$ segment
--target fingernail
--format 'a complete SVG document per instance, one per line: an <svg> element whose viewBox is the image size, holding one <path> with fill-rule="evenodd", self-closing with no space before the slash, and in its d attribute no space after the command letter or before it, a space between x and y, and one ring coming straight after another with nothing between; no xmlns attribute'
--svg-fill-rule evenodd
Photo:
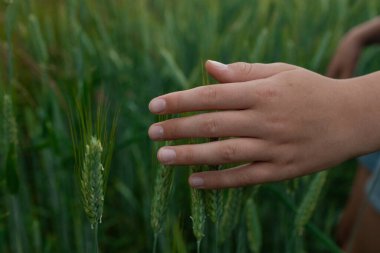
<svg viewBox="0 0 380 253"><path fill-rule="evenodd" d="M158 98L152 100L149 105L149 108L152 113L158 113L164 111L166 107L166 101L164 99Z"/></svg>
<svg viewBox="0 0 380 253"><path fill-rule="evenodd" d="M148 133L151 139L157 139L162 138L164 133L164 129L160 126L156 125L154 125L150 127Z"/></svg>
<svg viewBox="0 0 380 253"><path fill-rule="evenodd" d="M192 187L198 188L203 186L204 185L204 181L203 178L194 176L189 178L189 182Z"/></svg>
<svg viewBox="0 0 380 253"><path fill-rule="evenodd" d="M209 59L209 63L213 65L213 67L219 70L226 70L228 66L222 63L216 61L210 60Z"/></svg>
<svg viewBox="0 0 380 253"><path fill-rule="evenodd" d="M158 157L161 162L165 163L169 163L174 161L176 157L176 154L174 150L166 148L161 148L158 152Z"/></svg>

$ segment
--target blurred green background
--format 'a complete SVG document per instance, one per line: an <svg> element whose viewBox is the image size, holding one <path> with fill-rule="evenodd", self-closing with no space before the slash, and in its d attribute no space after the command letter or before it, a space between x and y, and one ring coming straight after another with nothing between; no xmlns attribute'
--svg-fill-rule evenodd
<svg viewBox="0 0 380 253"><path fill-rule="evenodd" d="M84 214L75 177L68 113L76 98L89 96L95 105L98 97L103 97L111 104L110 108L119 110L117 141L106 194L103 221L99 228L99 240L101 252L152 252L153 234L150 225L150 209L156 168L154 148L147 136L147 128L156 119L148 112L147 105L151 98L167 92L194 87L202 83L202 64L206 58L228 63L237 61L256 62L287 62L324 74L329 61L342 35L352 27L379 14L380 2L375 0L360 1L348 0L327 1L281 0L220 1L206 0L141 0L137 1L125 0L57 0L53 1L35 0L1 0L0 5L0 81L2 98L5 93L12 95L18 129L19 155L17 170L14 176L19 182L19 190L11 194L5 185L13 179L6 175L5 154L1 152L0 183L0 252L91 252L91 227ZM313 229L307 229L301 238L294 235L294 216L312 177L244 189L246 198L254 199L257 209L261 239L261 252L337 252L333 237L335 227L349 191L356 162L350 161L331 171L310 223ZM196 252L196 242L191 229L189 188L187 184L188 168L177 168L164 230L159 237L158 252ZM208 236L211 224L207 223L207 232L202 244L202 252L250 252L247 223L244 213L244 199L242 211L233 213L238 223L227 240L215 248L212 236ZM357 74L364 74L380 68L379 47L372 47L364 53L357 70Z"/></svg>

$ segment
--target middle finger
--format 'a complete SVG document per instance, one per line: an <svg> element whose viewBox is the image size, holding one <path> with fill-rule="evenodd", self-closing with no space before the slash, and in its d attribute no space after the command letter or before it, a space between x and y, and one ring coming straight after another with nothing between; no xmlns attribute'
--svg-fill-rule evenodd
<svg viewBox="0 0 380 253"><path fill-rule="evenodd" d="M154 124L150 127L148 132L151 139L156 140L171 140L185 138L230 137L260 137L263 131L262 125L255 122L259 122L251 111L242 110L240 111L225 111L205 113L186 117L172 119Z"/></svg>

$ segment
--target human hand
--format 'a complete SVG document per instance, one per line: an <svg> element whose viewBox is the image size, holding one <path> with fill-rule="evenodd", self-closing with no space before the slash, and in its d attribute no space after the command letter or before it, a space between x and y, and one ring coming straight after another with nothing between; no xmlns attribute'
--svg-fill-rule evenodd
<svg viewBox="0 0 380 253"><path fill-rule="evenodd" d="M341 78L343 79L352 77L359 58L361 53L362 49L366 46L377 43L380 43L380 17L376 17L376 18L361 24L355 27L348 32L346 36L342 39L330 64L327 75L333 78Z"/></svg>
<svg viewBox="0 0 380 253"><path fill-rule="evenodd" d="M361 53L364 46L364 41L362 37L360 32L354 30L350 32L341 40L339 45L328 68L327 76L334 78L344 79L352 77L354 73L358 61Z"/></svg>
<svg viewBox="0 0 380 253"><path fill-rule="evenodd" d="M226 65L208 60L206 65L207 71L223 84L203 86L188 90L170 93L153 99L149 105L151 112L157 114L173 114L185 112L219 110L211 112L155 123L149 129L149 137L154 140L169 140L186 138L219 137L228 139L208 143L162 147L158 152L157 156L161 163L172 165L192 165L203 164L216 165L234 163L247 163L235 168L218 171L210 171L191 174L189 184L197 188L226 188L288 179L322 170L352 157L355 130L349 127L352 122L353 102L349 86L342 80L331 79L295 66L281 63L269 64L259 64L237 63Z"/></svg>

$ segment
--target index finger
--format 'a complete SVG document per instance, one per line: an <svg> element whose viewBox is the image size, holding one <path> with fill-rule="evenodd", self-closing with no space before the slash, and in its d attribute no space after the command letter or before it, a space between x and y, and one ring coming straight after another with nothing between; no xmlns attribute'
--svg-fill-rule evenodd
<svg viewBox="0 0 380 253"><path fill-rule="evenodd" d="M251 107L256 98L252 88L254 81L247 82L218 84L203 86L183 91L174 92L154 98L149 105L150 112L157 114L178 113L194 111L219 110L233 110L246 109Z"/></svg>

